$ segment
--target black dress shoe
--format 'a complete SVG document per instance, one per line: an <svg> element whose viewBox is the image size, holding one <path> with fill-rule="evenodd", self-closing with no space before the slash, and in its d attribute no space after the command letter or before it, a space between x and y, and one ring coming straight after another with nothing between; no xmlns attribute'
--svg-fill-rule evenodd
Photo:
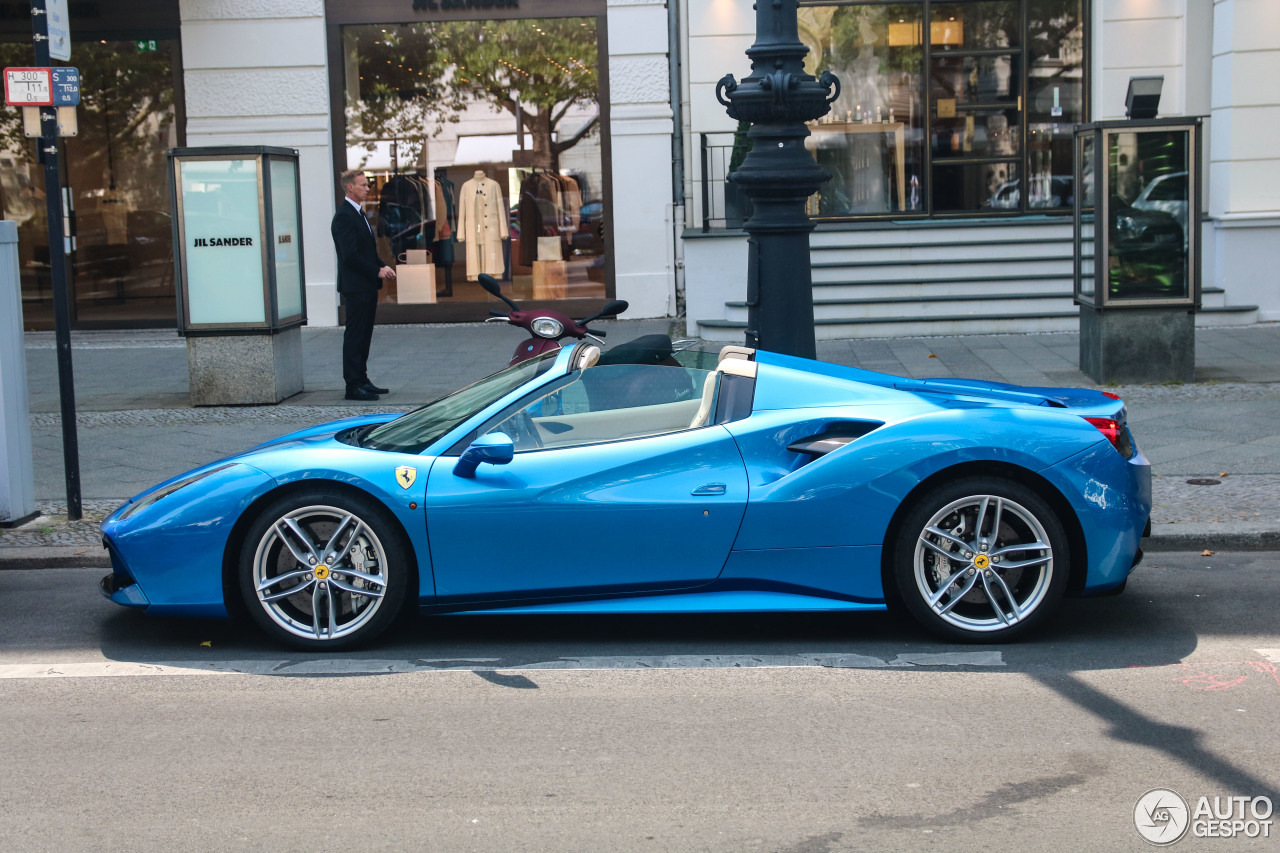
<svg viewBox="0 0 1280 853"><path fill-rule="evenodd" d="M379 400L379 395L369 390L363 386L353 386L347 388L345 399L350 400L371 402Z"/></svg>
<svg viewBox="0 0 1280 853"><path fill-rule="evenodd" d="M375 394L385 394L389 393L389 389L380 387L375 385L370 381L366 379L360 386L361 389Z"/></svg>

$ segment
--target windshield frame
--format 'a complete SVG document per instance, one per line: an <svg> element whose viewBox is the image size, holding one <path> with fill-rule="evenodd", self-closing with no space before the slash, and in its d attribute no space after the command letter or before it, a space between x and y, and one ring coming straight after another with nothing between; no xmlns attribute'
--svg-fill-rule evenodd
<svg viewBox="0 0 1280 853"><path fill-rule="evenodd" d="M507 367L391 421L376 426L359 437L363 449L410 454L422 454L438 444L446 448L456 441L456 435L477 417L483 418L551 378L565 373L571 348L562 348ZM462 412L450 412L452 406L465 406Z"/></svg>

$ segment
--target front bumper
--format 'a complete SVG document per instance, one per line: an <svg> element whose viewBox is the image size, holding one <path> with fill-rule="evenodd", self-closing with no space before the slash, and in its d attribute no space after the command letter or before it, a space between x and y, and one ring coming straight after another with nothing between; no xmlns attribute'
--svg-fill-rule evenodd
<svg viewBox="0 0 1280 853"><path fill-rule="evenodd" d="M224 617L228 614L223 587L224 559L232 527L248 506L274 484L274 479L243 463L220 465L205 476L153 502L130 502L102 522L103 541L112 561L113 572L100 583L103 594L114 602L129 607L146 608L150 613L202 617Z"/></svg>
<svg viewBox="0 0 1280 853"><path fill-rule="evenodd" d="M109 538L104 537L103 546L108 551L112 564L113 572L103 577L100 583L100 588L104 596L116 603L124 606L144 608L149 606L150 602L135 579L131 576Z"/></svg>

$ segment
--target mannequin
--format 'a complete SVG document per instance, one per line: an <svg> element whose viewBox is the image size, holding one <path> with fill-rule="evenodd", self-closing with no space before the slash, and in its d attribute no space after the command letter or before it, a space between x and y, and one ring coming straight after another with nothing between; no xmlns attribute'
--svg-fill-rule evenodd
<svg viewBox="0 0 1280 853"><path fill-rule="evenodd" d="M465 182L459 190L457 240L466 246L466 275L469 280L476 280L482 272L501 278L504 271L503 242L509 238L508 212L499 183L489 178L483 170L476 170L473 177Z"/></svg>

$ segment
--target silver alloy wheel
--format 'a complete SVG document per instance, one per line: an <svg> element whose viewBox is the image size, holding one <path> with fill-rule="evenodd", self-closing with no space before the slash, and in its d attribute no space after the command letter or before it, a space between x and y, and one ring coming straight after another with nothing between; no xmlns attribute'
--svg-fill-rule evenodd
<svg viewBox="0 0 1280 853"><path fill-rule="evenodd" d="M253 559L252 580L258 602L270 619L289 633L308 640L331 641L352 635L371 622L382 606L387 587L387 553L373 529L354 513L330 505L311 505L292 510L275 520L260 539Z"/></svg>
<svg viewBox="0 0 1280 853"><path fill-rule="evenodd" d="M1017 625L1030 617L1049 594L1054 572L1053 551L1048 533L1038 518L1020 504L1002 496L985 494L965 497L949 503L933 515L918 536L913 561L915 583L925 605L941 620L965 632L994 632Z"/></svg>

